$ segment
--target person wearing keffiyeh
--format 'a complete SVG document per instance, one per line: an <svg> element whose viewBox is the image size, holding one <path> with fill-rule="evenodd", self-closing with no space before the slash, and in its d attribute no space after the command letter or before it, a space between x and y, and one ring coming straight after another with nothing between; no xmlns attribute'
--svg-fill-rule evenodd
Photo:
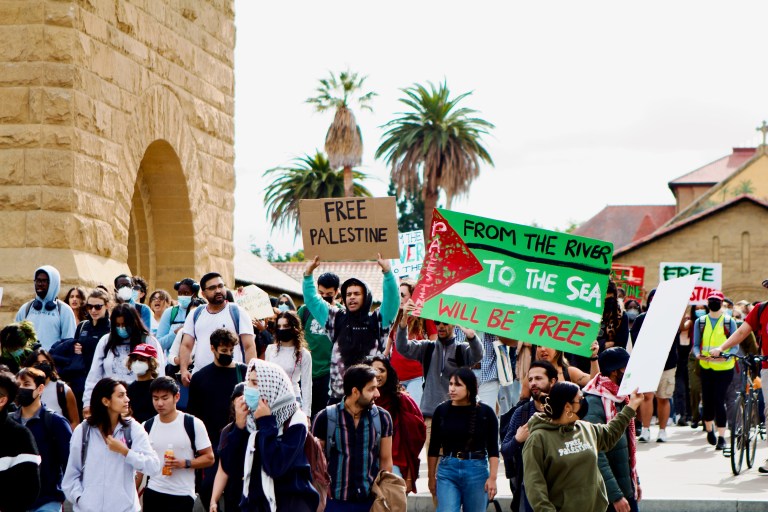
<svg viewBox="0 0 768 512"><path fill-rule="evenodd" d="M266 512L315 512L319 502L319 495L311 483L311 470L303 450L308 432L308 419L298 406L292 385L287 375L278 365L253 358L248 366L243 397L235 399L236 427L229 432L225 450L221 454L222 469L229 474L234 473L233 469L238 465L243 469L243 489L240 507L241 511Z"/></svg>
<svg viewBox="0 0 768 512"><path fill-rule="evenodd" d="M609 504L607 511L625 512L637 511L641 493L636 465L636 439L634 433L634 419L632 419L624 435L610 451L598 453L598 465L606 486ZM629 396L618 397L619 387L630 356L624 348L614 347L606 350L599 355L600 374L596 375L582 390L589 405L589 411L584 419L593 423L609 423L629 402Z"/></svg>

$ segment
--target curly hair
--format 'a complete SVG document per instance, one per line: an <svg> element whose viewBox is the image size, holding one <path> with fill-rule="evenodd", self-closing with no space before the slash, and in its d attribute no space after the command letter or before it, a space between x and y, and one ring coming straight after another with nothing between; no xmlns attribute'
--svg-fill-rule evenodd
<svg viewBox="0 0 768 512"><path fill-rule="evenodd" d="M296 361L300 363L302 356L302 349L307 348L307 344L304 335L304 331L299 318L295 311L291 310L285 311L277 315L276 320L276 324L281 319L287 319L289 327L292 331L295 354Z"/></svg>

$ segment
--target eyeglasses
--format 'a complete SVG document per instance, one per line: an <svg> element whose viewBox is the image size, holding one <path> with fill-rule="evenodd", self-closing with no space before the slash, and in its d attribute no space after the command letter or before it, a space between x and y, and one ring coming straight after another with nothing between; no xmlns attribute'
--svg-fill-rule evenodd
<svg viewBox="0 0 768 512"><path fill-rule="evenodd" d="M440 325L444 325L449 326L450 324L446 322L436 321L434 322L436 326Z"/></svg>
<svg viewBox="0 0 768 512"><path fill-rule="evenodd" d="M86 306L85 306L87 310L95 309L96 311L100 311L104 306L103 304L86 304Z"/></svg>
<svg viewBox="0 0 768 512"><path fill-rule="evenodd" d="M217 285L212 285L205 288L205 290L210 292L218 290L222 290L225 289L225 285L222 283L221 283Z"/></svg>

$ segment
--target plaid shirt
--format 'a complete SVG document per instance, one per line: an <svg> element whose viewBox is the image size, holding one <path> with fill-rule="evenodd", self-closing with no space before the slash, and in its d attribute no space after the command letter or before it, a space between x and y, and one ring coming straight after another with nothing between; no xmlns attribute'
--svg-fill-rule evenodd
<svg viewBox="0 0 768 512"><path fill-rule="evenodd" d="M476 330L476 335L480 337L482 341L484 350L483 358L480 363L480 374L479 385L493 380L498 380L497 359L493 344L498 338L496 335L478 332ZM455 327L454 332L456 342L462 341L466 341L466 337L464 333L459 327Z"/></svg>

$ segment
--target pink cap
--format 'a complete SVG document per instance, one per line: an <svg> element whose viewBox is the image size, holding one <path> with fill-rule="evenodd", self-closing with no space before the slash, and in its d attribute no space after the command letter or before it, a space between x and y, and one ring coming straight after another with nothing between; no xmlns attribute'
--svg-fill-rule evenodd
<svg viewBox="0 0 768 512"><path fill-rule="evenodd" d="M154 346L147 344L139 344L131 353L131 355L137 355L149 358L157 358L157 352Z"/></svg>

